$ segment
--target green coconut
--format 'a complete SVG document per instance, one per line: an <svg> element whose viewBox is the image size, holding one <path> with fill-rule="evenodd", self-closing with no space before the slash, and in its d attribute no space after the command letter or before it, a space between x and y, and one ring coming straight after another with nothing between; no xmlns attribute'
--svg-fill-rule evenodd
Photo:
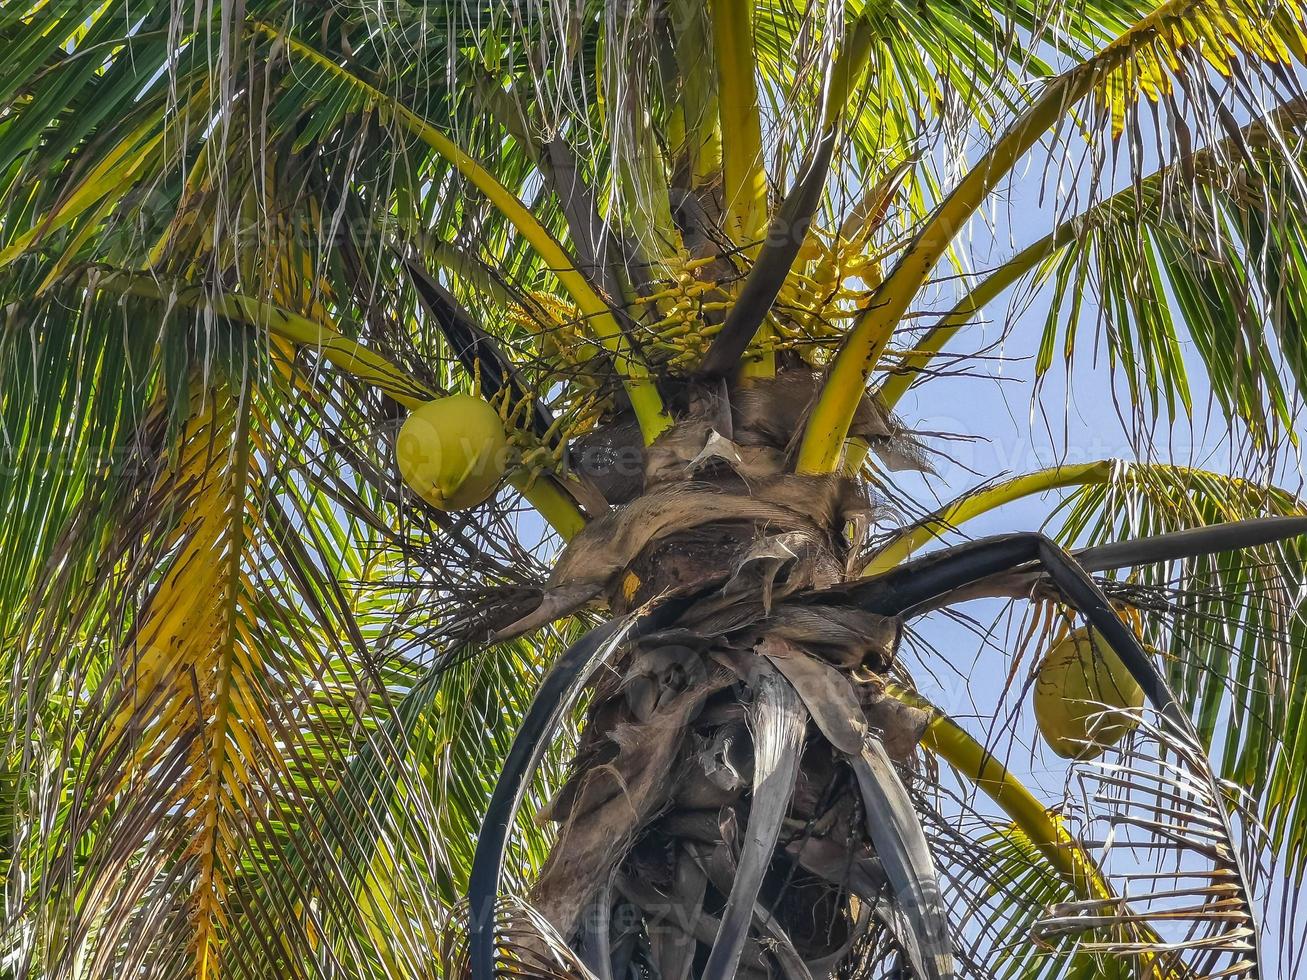
<svg viewBox="0 0 1307 980"><path fill-rule="evenodd" d="M401 427L396 444L396 455L401 474L406 483L427 502L442 510L453 511L475 506L492 495L503 478L507 461L507 436L502 420L487 402L473 395L455 394L428 402L414 410Z"/></svg>
<svg viewBox="0 0 1307 980"><path fill-rule="evenodd" d="M1033 695L1035 717L1043 738L1058 755L1068 759L1085 760L1096 758L1107 748L1120 742L1138 723L1137 711L1144 705L1144 692L1124 664L1096 631L1083 627L1072 631L1052 646L1037 670Z"/></svg>

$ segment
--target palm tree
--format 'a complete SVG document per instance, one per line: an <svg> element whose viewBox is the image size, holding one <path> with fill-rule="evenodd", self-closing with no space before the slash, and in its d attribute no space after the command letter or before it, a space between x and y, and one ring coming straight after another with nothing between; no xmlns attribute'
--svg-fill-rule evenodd
<svg viewBox="0 0 1307 980"><path fill-rule="evenodd" d="M1303 500L1288 490L1307 375L1306 103L1307 13L1296 0L946 0L313 4L13 0L0 8L0 572L3 975L16 977L762 977L1268 977L1296 972L1295 896L1307 865ZM895 412L910 389L922 406L950 405L958 375L985 369L979 319L1007 296L1036 296L1049 312L1032 348L1036 382L1091 343L1118 382L1135 455L1017 474L979 472L971 489L936 510L919 502L947 446ZM1021 640L981 658L1019 694L1032 686L1044 748L1068 756L1060 801L1023 784L1013 718L965 726L921 694L922 671L958 656L928 648L932 620L986 596L1022 615ZM1181 463L1163 438L1206 414L1229 436L1231 464L1219 472ZM976 245L1004 196L1052 229L992 262ZM1049 529L974 539L965 522L1018 499L1050 501ZM1018 175L1035 164L1056 207Z"/></svg>

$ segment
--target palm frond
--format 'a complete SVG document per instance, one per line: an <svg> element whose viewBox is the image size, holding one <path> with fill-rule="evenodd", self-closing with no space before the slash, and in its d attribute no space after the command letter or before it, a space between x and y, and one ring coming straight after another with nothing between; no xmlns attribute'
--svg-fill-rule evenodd
<svg viewBox="0 0 1307 980"><path fill-rule="evenodd" d="M458 529L428 531L450 575L437 591L402 558L413 552L395 527L394 477L377 479L372 457L389 458L389 440L350 430L367 416L342 399L323 409L298 366L261 378L257 360L212 359L208 385L191 372L170 429L169 388L159 387L146 416L121 432L84 422L67 449L74 464L112 436L139 454L103 472L108 493L69 494L70 513L48 510L54 539L34 555L25 591L13 594L20 629L5 641L7 668L23 679L5 699L6 732L16 750L40 762L13 787L30 823L15 845L8 881L25 883L7 910L6 945L20 975L62 976L88 962L94 971L149 976L308 975L312 962L331 962L360 975L401 976L429 970L442 924L466 885L473 828L512 730L499 721L536 682L549 651L518 643L475 660L434 654L486 628L449 614L471 598L458 583L472 567L493 578L496 550L460 542ZM545 837L527 825L520 846L524 868L542 861ZM61 402L31 390L29 436ZM352 461L343 471L319 427L323 417L338 419L337 440ZM23 442L19 460L38 459L44 447ZM218 332L241 342L242 330L229 326ZM115 411L114 402L88 398L89 405Z"/></svg>
<svg viewBox="0 0 1307 980"><path fill-rule="evenodd" d="M1127 381L1130 400L1146 410L1166 413L1172 419L1193 412L1193 395L1181 345L1192 342L1207 382L1226 416L1243 424L1263 447L1293 433L1293 409L1305 381L1302 331L1304 178L1299 162L1303 145L1303 102L1297 99L1231 138L1118 195L1095 212L1074 245L1047 265L1053 298L1036 367L1038 375L1051 369L1059 349L1068 368L1088 327Z"/></svg>
<svg viewBox="0 0 1307 980"><path fill-rule="evenodd" d="M1127 118L1141 100L1164 101L1172 111L1185 112L1184 96L1193 91L1206 93L1203 83L1209 70L1234 78L1285 75L1296 62L1298 52L1306 52L1303 10L1296 7L1267 7L1257 2L1218 3L1213 0L1172 0L1152 11L1092 58L1073 67L1046 85L927 219L884 280L869 297L838 348L824 392L810 415L798 461L802 472L829 472L835 467L868 376L879 362L896 328L956 236L1022 157L1077 104L1084 102L1089 133L1109 129L1115 139L1125 130ZM1209 98L1198 102L1198 110L1208 107Z"/></svg>
<svg viewBox="0 0 1307 980"><path fill-rule="evenodd" d="M1253 212L1261 209L1278 228L1292 223L1297 189L1301 182L1297 160L1304 124L1304 100L1296 97L1241 129L1238 135L1185 155L1082 213L1060 223L1051 233L1024 248L987 275L942 318L918 337L878 389L879 400L891 410L924 368L981 310L1023 277L1038 270L1038 283L1057 283L1036 371L1042 374L1050 368L1055 352L1054 326L1069 318L1063 352L1069 362L1074 350L1072 331L1085 294L1101 296L1126 284L1143 283L1143 287L1130 286L1124 302L1105 302L1098 306L1101 318L1113 317L1104 335L1114 361L1125 361L1122 346L1130 352L1132 396L1146 403L1157 392L1166 392L1174 414L1177 401L1190 408L1184 364L1172 356L1177 329L1162 332L1169 339L1162 345L1119 339L1145 318L1172 315L1164 308L1150 312L1133 304L1156 276L1141 276L1135 264L1131 276L1109 274L1095 259L1098 236L1120 240L1101 251L1104 261L1128 253L1125 229L1157 229L1169 237L1187 234L1208 215L1226 210L1221 201L1227 200L1246 221L1260 220ZM1186 334L1200 341L1199 353L1228 414L1258 431L1266 419L1256 387L1241 397L1231 397L1238 384L1259 385L1268 374L1277 416L1285 412L1284 397L1256 310L1251 307L1232 323L1248 328L1240 346L1262 351L1249 359L1265 366L1262 375L1232 369L1223 344L1211 340L1229 327L1214 321L1221 311L1199 305L1200 318L1181 324ZM1259 289L1272 323L1282 323L1277 347L1292 364L1300 347L1294 329L1292 264L1279 277L1278 290ZM1216 276L1253 274L1254 281L1265 282L1263 249L1242 247L1236 230L1231 237L1220 233L1202 239L1231 252L1219 261L1210 255L1205 266ZM1221 296L1243 295L1248 282L1223 286ZM1133 310L1131 319L1119 325L1112 311ZM1079 273L1067 275L1064 267L1074 267ZM1158 266L1165 281L1167 265Z"/></svg>
<svg viewBox="0 0 1307 980"><path fill-rule="evenodd" d="M1148 639L1164 656L1172 686L1193 718L1220 775L1250 795L1287 872L1300 881L1304 869L1303 831L1298 798L1287 789L1298 781L1307 753L1301 730L1298 692L1303 684L1304 615L1302 590L1303 546L1300 538L1277 544L1157 565L1140 565L1119 581L1118 592L1147 612ZM1304 504L1292 494L1207 474L1154 471L1138 482L1114 482L1077 491L1068 501L1062 533L1066 539L1097 543L1215 523L1257 513L1303 514Z"/></svg>

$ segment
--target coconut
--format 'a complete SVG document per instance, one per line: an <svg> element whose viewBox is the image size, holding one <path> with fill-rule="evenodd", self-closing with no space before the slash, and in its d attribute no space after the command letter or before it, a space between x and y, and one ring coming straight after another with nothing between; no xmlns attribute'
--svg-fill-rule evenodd
<svg viewBox="0 0 1307 980"><path fill-rule="evenodd" d="M1035 717L1042 736L1055 753L1065 758L1083 760L1096 758L1108 747L1119 743L1138 723L1137 711L1144 703L1144 692L1121 660L1096 631L1086 627L1073 630L1052 646L1037 670L1033 696Z"/></svg>
<svg viewBox="0 0 1307 980"><path fill-rule="evenodd" d="M396 444L396 455L401 474L406 483L425 500L439 509L451 511L475 506L491 496L504 476L507 460L507 436L501 418L487 402L472 395L456 394L428 402L412 412L401 427Z"/></svg>

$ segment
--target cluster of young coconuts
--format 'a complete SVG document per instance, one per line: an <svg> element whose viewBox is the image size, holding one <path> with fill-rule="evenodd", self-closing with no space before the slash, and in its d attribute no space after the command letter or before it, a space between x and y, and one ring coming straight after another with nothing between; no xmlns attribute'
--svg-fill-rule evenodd
<svg viewBox="0 0 1307 980"><path fill-rule="evenodd" d="M1062 631L1038 666L1033 691L1034 714L1042 736L1055 753L1067 759L1090 760L1120 741L1137 725L1145 694L1115 653L1088 627ZM454 394L425 403L412 412L401 427L396 444L397 462L403 479L422 499L440 510L453 511L474 507L490 498L507 472L509 440L501 417L489 403L471 394Z"/></svg>

